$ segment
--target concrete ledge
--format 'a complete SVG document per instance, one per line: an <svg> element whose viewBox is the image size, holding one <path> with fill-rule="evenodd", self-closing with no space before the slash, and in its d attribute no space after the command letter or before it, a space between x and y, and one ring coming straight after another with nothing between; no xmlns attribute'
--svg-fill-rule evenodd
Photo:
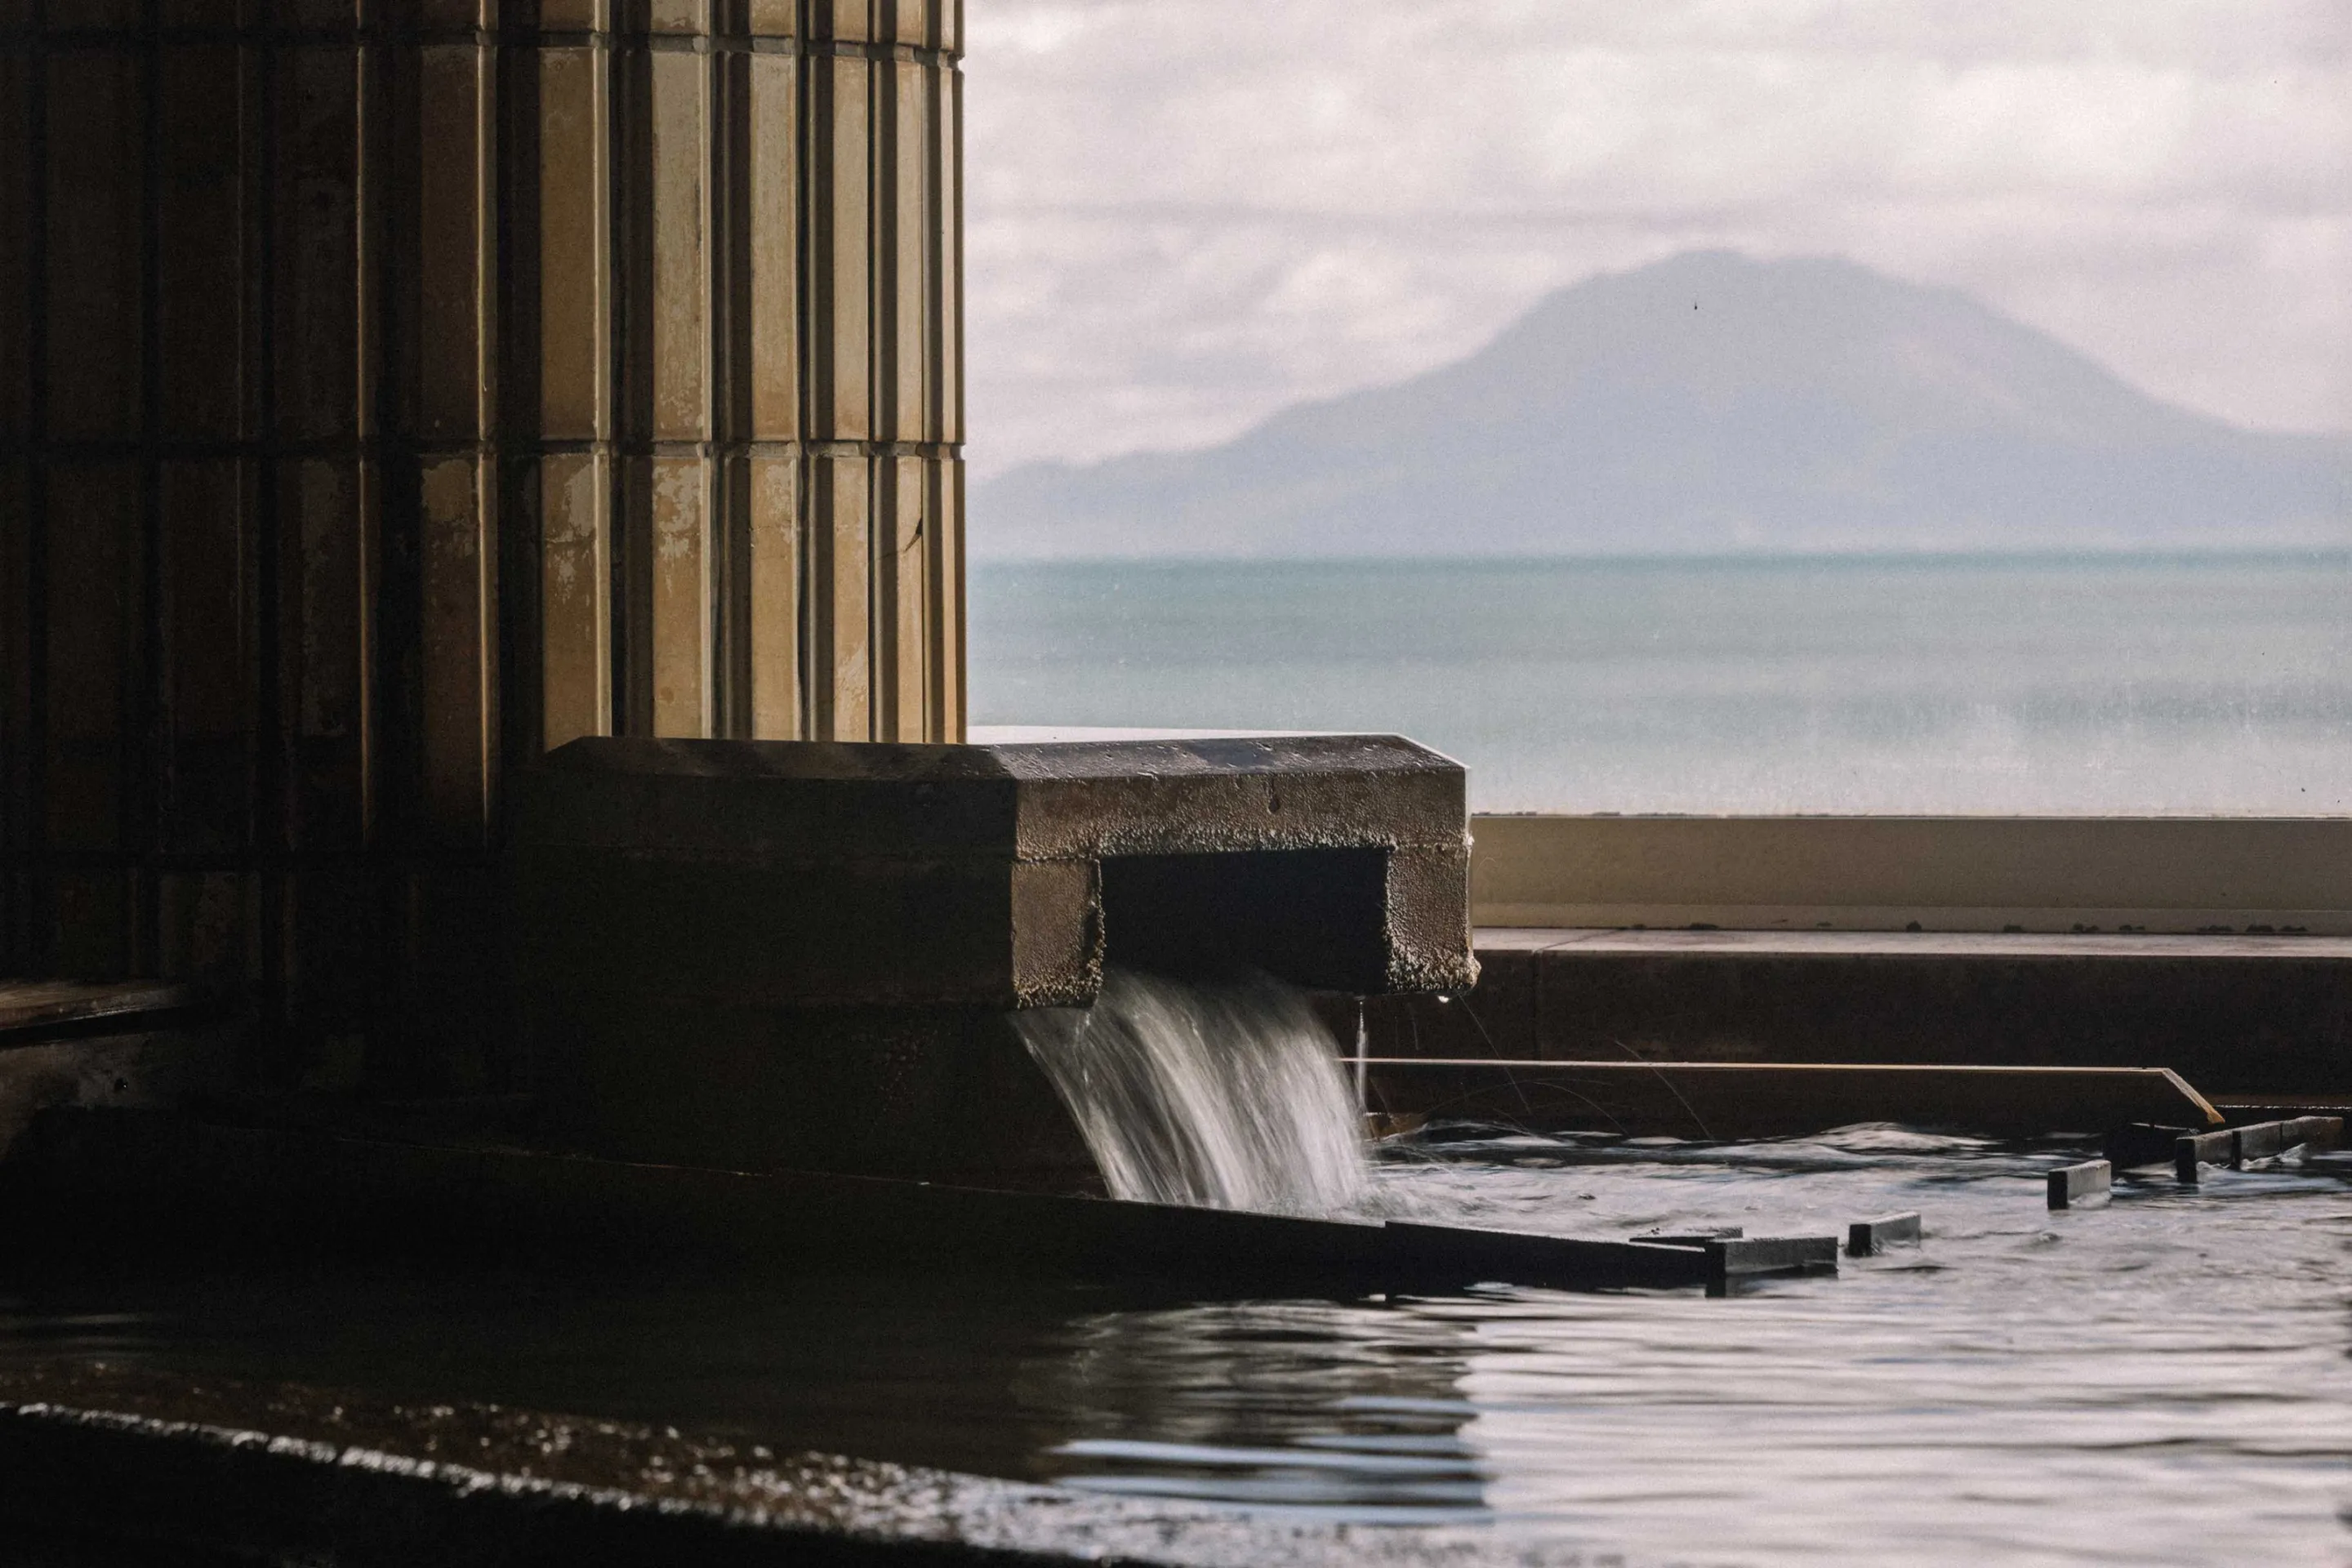
<svg viewBox="0 0 2352 1568"><path fill-rule="evenodd" d="M0 982L0 1045L26 1037L51 1037L93 1030L118 1031L202 1016L208 999L200 987L167 981L87 982L10 979Z"/></svg>
<svg viewBox="0 0 2352 1568"><path fill-rule="evenodd" d="M2085 928L2184 934L2276 931L2352 936L2352 818L2029 817L1696 817L1514 816L1474 819L1473 921L1482 926L1684 928L1695 924L1761 930L1947 931L2070 932Z"/></svg>
<svg viewBox="0 0 2352 1568"><path fill-rule="evenodd" d="M18 1250L114 1255L397 1256L597 1268L613 1263L738 1276L823 1273L1015 1274L1029 1278L1169 1282L1208 1298L1288 1291L1449 1290L1490 1281L1565 1289L1703 1287L1706 1274L1693 1257L1635 1242L1240 1212L809 1173L751 1173L487 1148L404 1143L276 1129L214 1125L162 1113L49 1111L0 1169L0 1230Z"/></svg>
<svg viewBox="0 0 2352 1568"><path fill-rule="evenodd" d="M2352 1084L2352 938L2299 937L1487 930L1475 933L1482 973L1477 986L1447 1004L1426 998L1374 1000L1364 1010L1371 1056L1549 1059L2169 1068L2215 1097L2332 1095Z"/></svg>
<svg viewBox="0 0 2352 1568"><path fill-rule="evenodd" d="M1323 1568L1423 1563L1449 1539L1463 1556L1469 1532L1405 1528L1372 1531L1261 1519L1195 1504L1096 1498L1058 1489L817 1453L773 1452L740 1436L497 1406L426 1401L77 1363L0 1369L0 1552L10 1563L336 1563L342 1567L637 1568L648 1563L691 1563L709 1568L902 1563L1287 1563Z"/></svg>
<svg viewBox="0 0 2352 1568"><path fill-rule="evenodd" d="M1308 984L1363 993L1431 991L1469 983L1465 775L1459 764L1395 736L1304 737L977 746L583 738L554 751L517 779L507 851L520 974L526 991L630 990L644 996L785 1007L917 1006L999 1009L1086 1005L1097 994L1105 959L1157 962L1172 940Z"/></svg>

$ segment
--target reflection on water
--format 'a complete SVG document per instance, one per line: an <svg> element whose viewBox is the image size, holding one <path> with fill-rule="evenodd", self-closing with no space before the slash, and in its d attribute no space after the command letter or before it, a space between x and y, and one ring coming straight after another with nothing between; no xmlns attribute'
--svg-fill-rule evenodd
<svg viewBox="0 0 2352 1568"><path fill-rule="evenodd" d="M1379 1524L1465 1524L1503 1549L1621 1553L1627 1563L2276 1563L2344 1560L2348 1543L2336 1513L2352 1501L2352 1336L2344 1266L2352 1217L2352 1157L2328 1156L2177 1189L2168 1178L2125 1179L2112 1205L2049 1215L2038 1173L2071 1153L1861 1128L1831 1139L1739 1146L1510 1139L1433 1144L1380 1166L1383 1199L1415 1211L1590 1236L1715 1223L1815 1235L1895 1208L1924 1213L1927 1245L1719 1301L1687 1294L1573 1295L1496 1289L1450 1299L1208 1304L1074 1291L813 1280L760 1296L637 1281L583 1292L509 1279L17 1279L0 1335L7 1356L99 1355L225 1373L629 1416L1129 1495L1198 1499Z"/></svg>
<svg viewBox="0 0 2352 1568"><path fill-rule="evenodd" d="M1034 1405L1064 1411L1073 1434L1045 1456L1052 1471L1088 1490L1339 1510L1352 1520L1391 1521L1476 1518L1483 1510L1486 1466L1459 1433L1475 1410L1458 1393L1475 1327L1415 1312L1318 1301L1207 1305L1097 1314L1075 1323L1067 1354L1038 1364L1024 1394Z"/></svg>

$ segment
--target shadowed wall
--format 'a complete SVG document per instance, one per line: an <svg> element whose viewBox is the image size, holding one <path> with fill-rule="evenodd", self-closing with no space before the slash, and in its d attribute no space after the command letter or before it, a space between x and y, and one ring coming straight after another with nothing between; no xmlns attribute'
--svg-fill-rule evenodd
<svg viewBox="0 0 2352 1568"><path fill-rule="evenodd" d="M961 738L961 7L956 0L0 0L0 973L205 977L248 988L288 1029L288 1070L360 1059L386 1085L470 1084L497 982L493 881L502 769L583 733L948 741Z"/></svg>

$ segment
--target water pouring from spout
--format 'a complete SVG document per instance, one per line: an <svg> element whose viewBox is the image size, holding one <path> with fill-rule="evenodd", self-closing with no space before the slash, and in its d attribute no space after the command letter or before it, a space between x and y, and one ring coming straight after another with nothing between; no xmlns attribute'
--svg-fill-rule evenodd
<svg viewBox="0 0 2352 1568"><path fill-rule="evenodd" d="M1229 984L1185 981L1112 968L1093 1007L1026 1012L1017 1020L1030 1050L1068 1109L1115 1198L1309 1215L1339 1214L1363 1205L1371 1185L1358 1108L1330 1039L1299 991L1265 977Z"/></svg>

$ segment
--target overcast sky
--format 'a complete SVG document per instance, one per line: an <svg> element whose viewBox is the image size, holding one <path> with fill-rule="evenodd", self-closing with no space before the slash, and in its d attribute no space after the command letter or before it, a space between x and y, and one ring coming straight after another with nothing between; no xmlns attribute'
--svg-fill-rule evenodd
<svg viewBox="0 0 2352 1568"><path fill-rule="evenodd" d="M1760 255L1842 254L1902 277L1960 287L2079 347L2158 395L2252 426L2352 429L2352 0L967 0L970 458L981 476L1035 457L1085 458L1219 440L1286 403L1405 376L1467 353L1552 288L1694 247L1728 246Z"/></svg>

